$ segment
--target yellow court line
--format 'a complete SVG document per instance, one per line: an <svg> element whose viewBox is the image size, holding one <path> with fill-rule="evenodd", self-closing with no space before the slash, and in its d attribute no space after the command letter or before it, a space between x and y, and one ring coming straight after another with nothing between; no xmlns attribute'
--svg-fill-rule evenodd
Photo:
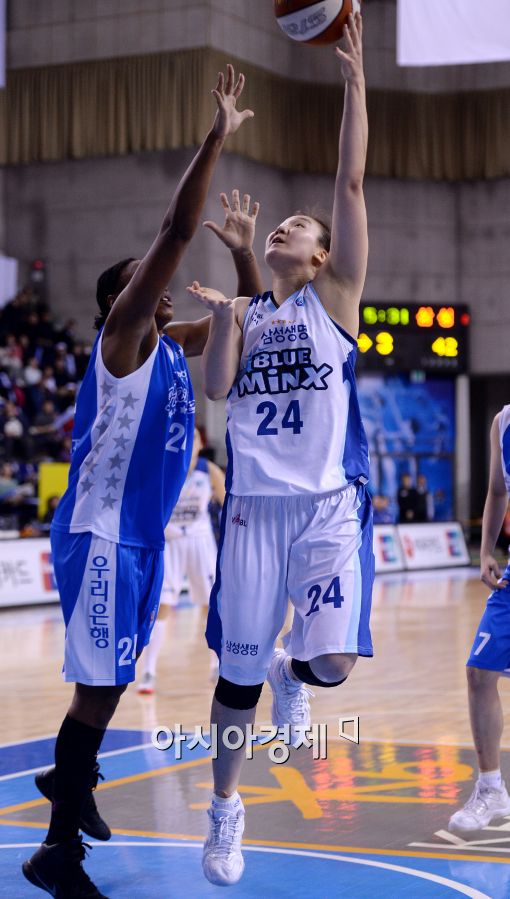
<svg viewBox="0 0 510 899"><path fill-rule="evenodd" d="M199 759L147 771L109 781L98 786L97 790L104 790L130 783L147 779L165 774L172 773L177 769L181 770L185 768L194 767L209 762L210 758L206 757L203 759ZM0 816L40 806L48 802L45 798L41 798L1 808L0 809Z"/></svg>
<svg viewBox="0 0 510 899"><path fill-rule="evenodd" d="M421 852L406 850L390 850L342 845L318 844L247 839L242 842L247 846L251 845L272 848L285 848L298 850L335 852L394 857L398 856L416 858L455 860L508 864L508 858L461 854L453 855L445 853ZM203 842L205 836L146 831L113 829L111 833L121 836L134 836L157 839ZM22 822L15 820L1 820L0 825L9 825L30 828L46 829L48 825L37 822Z"/></svg>

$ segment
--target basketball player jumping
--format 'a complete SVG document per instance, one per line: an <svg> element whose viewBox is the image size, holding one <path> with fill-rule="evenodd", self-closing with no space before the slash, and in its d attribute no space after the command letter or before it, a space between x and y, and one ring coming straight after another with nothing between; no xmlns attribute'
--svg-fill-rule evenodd
<svg viewBox="0 0 510 899"><path fill-rule="evenodd" d="M491 427L491 453L489 486L483 514L481 549L481 580L491 591L467 664L467 676L471 727L478 759L479 773L473 792L464 807L454 813L449 822L449 830L463 836L475 833L499 818L510 815L510 799L500 771L500 743L503 730L503 714L498 689L499 677L510 673L510 564L503 575L493 554L506 513L510 496L510 406L506 405L496 416Z"/></svg>
<svg viewBox="0 0 510 899"><path fill-rule="evenodd" d="M368 450L357 401L354 372L360 301L366 273L368 244L363 182L368 133L362 56L362 23L359 14L345 27L343 49L335 49L346 81L331 234L320 220L300 212L288 218L267 237L265 258L273 274L273 291L260 296L229 299L195 282L189 290L213 314L204 360L206 390L211 399L227 395L227 445L229 460L217 580L212 592L207 637L220 656L220 673L210 717L218 727L218 758L213 762L214 794L209 812L210 830L204 847L203 867L206 878L216 884L235 884L243 874L241 846L245 812L237 790L243 755L222 745L222 731L233 724L243 728L253 721L266 673L273 692L273 723L309 724L308 685L333 687L345 681L359 655L372 656L369 620L373 571L371 504L365 487L368 477ZM289 595L295 609L292 629L285 639L286 653L273 647L284 622Z"/></svg>
<svg viewBox="0 0 510 899"><path fill-rule="evenodd" d="M51 823L45 842L22 867L28 881L59 899L105 899L81 866L86 853L79 831L82 809L90 794L99 748L122 693L134 678L136 657L147 643L157 610L163 575L164 529L185 479L191 457L194 409L193 391L182 347L170 338L157 335L165 305L170 303L164 293L197 228L214 169L225 141L253 112L236 110L236 102L243 91L244 76L236 81L230 65L226 79L221 73L213 93L218 106L214 122L200 150L180 182L155 241L143 259L118 263L102 275L98 281L99 323L101 327L79 395L75 417L74 448L68 487L53 520L51 535L54 565L66 627L64 679L75 683L75 694L56 741ZM203 325L198 325L182 335L184 349L191 349L197 333L203 343Z"/></svg>

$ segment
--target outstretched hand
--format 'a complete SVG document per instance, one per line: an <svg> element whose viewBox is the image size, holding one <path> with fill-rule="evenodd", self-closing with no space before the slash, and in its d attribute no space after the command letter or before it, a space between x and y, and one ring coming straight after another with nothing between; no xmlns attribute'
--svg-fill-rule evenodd
<svg viewBox="0 0 510 899"><path fill-rule="evenodd" d="M226 298L222 293L211 288L203 287L195 280L192 285L185 288L189 293L212 313L219 316L231 314L234 307L234 300Z"/></svg>
<svg viewBox="0 0 510 899"><path fill-rule="evenodd" d="M236 132L244 120L254 116L253 110L247 109L241 112L237 110L236 103L244 89L245 77L241 72L236 82L233 66L228 63L226 80L222 71L218 75L218 80L216 86L212 91L218 107L213 126L213 131L217 137L223 139Z"/></svg>
<svg viewBox="0 0 510 899"><path fill-rule="evenodd" d="M222 242L233 252L251 252L255 233L255 225L260 206L258 202L254 202L250 213L250 195L244 194L241 206L239 191L235 188L232 192L232 200L230 204L226 193L220 193L220 198L225 214L225 220L223 227L212 221L205 221L203 224L217 235Z"/></svg>
<svg viewBox="0 0 510 899"><path fill-rule="evenodd" d="M362 48L362 35L363 31L362 18L359 12L354 15L350 14L347 22L344 27L342 39L342 47L335 47L335 53L341 61L341 71L346 81L355 81L364 79Z"/></svg>

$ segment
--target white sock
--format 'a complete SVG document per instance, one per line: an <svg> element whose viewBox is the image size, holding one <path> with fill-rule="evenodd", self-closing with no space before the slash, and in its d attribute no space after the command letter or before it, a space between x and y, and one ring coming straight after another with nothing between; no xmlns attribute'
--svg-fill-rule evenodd
<svg viewBox="0 0 510 899"><path fill-rule="evenodd" d="M478 781L481 786L499 789L502 785L501 771L498 769L495 770L486 772L480 772L479 775Z"/></svg>
<svg viewBox="0 0 510 899"><path fill-rule="evenodd" d="M242 805L241 797L236 790L230 797L222 797L213 792L212 805L216 808L221 808L227 810L233 810L238 804Z"/></svg>
<svg viewBox="0 0 510 899"><path fill-rule="evenodd" d="M154 677L156 673L157 660L164 640L167 621L166 619L157 619L154 625L151 635L149 644L145 649L142 656L143 666L143 674L148 673Z"/></svg>

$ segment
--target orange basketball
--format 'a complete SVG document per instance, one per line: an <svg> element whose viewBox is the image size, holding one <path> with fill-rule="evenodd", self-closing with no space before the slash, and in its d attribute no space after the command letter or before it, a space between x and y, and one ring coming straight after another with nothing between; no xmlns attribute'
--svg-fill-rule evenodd
<svg viewBox="0 0 510 899"><path fill-rule="evenodd" d="M342 35L344 25L350 13L360 12L361 0L321 0L321 2L310 2L310 0L273 0L275 16L279 25L286 35L293 40L311 44L326 44L338 42Z"/></svg>

